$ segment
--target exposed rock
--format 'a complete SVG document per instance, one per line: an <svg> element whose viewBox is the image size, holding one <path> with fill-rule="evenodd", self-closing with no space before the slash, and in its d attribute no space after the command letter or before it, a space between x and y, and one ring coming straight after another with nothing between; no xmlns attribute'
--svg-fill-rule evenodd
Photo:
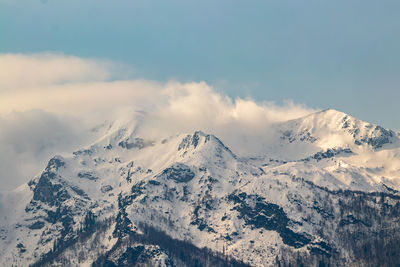
<svg viewBox="0 0 400 267"><path fill-rule="evenodd" d="M188 182L194 178L195 177L195 173L190 169L190 167L184 164L180 163L177 163L164 170L159 176L161 178L173 180L176 182L180 183L184 183Z"/></svg>
<svg viewBox="0 0 400 267"><path fill-rule="evenodd" d="M32 224L28 226L28 228L34 230L43 228L45 224L43 221L37 221Z"/></svg>

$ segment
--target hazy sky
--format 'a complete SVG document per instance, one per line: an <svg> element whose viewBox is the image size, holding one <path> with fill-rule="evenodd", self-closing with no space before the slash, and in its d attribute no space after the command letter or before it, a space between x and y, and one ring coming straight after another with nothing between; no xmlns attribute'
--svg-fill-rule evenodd
<svg viewBox="0 0 400 267"><path fill-rule="evenodd" d="M281 102L287 98L314 108L335 108L365 120L400 130L398 106L400 95L400 0L337 0L333 1L315 0L272 0L252 1L204 0L200 1L102 0L0 0L0 53L20 53L54 51L86 58L105 59L126 64L132 67L134 71L130 78L141 78L159 81L173 79L181 81L204 81L233 97L251 95L254 99Z"/></svg>

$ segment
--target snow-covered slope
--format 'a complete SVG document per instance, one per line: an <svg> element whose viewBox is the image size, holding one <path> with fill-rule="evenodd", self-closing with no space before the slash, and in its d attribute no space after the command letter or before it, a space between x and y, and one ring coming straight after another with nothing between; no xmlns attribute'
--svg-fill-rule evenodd
<svg viewBox="0 0 400 267"><path fill-rule="evenodd" d="M400 205L400 146L398 133L357 119L335 110L326 110L298 119L271 126L272 139L260 140L260 149L246 157L230 149L216 136L199 131L151 139L141 135L138 130L145 115L138 113L132 117L101 126L104 135L100 139L68 156L56 156L51 159L46 168L28 183L11 192L0 194L0 256L0 264L24 266L31 264L68 266L105 265L109 266L143 264L167 266L190 265L195 262L213 266L227 264L265 266L279 264L315 264L322 262L338 266L375 263L361 252L364 245L376 253L373 248L398 245L398 238Z"/></svg>

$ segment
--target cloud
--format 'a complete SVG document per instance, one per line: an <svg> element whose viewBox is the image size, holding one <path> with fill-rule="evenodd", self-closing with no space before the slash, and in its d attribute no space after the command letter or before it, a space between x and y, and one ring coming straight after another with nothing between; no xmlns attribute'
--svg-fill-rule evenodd
<svg viewBox="0 0 400 267"><path fill-rule="evenodd" d="M79 146L92 141L96 136L90 133L91 127L106 120L116 120L128 110L141 110L146 114L139 133L150 138L200 130L216 135L235 150L244 153L259 148L259 141L269 139L272 124L307 115L316 110L288 101L281 105L270 102L258 102L248 98L244 99L240 98L233 99L217 91L205 82L182 83L175 81L163 83L145 80L120 79L123 75L116 69L125 70L115 63L48 53L30 55L12 54L0 55L0 69L6 69L0 75L0 187L10 189L34 176L52 155L71 152Z"/></svg>
<svg viewBox="0 0 400 267"><path fill-rule="evenodd" d="M80 116L83 114L94 114L100 112L107 113L115 108L120 106L140 104L144 107L143 103L157 102L158 97L159 87L157 83L137 80L128 81L93 82L79 83L70 83L38 86L12 91L4 92L0 98L0 113L6 114L15 110L19 111L35 109L41 109L59 114Z"/></svg>
<svg viewBox="0 0 400 267"><path fill-rule="evenodd" d="M169 128L187 132L192 130L201 129L213 132L221 132L228 127L233 127L242 126L247 134L256 133L264 133L271 123L279 122L304 116L315 111L302 105L297 105L292 102L288 102L283 106L278 106L271 102L257 103L251 99L244 99L238 98L234 100L227 96L217 92L211 87L204 82L196 83L186 83L170 82L163 87L161 91L163 95L163 101L153 105L154 107L148 115L149 123L154 120L154 124L160 126L165 130Z"/></svg>
<svg viewBox="0 0 400 267"><path fill-rule="evenodd" d="M110 79L118 73L126 74L130 71L125 66L105 60L100 60L84 59L73 56L68 56L58 53L39 53L35 54L0 54L0 69L7 70L0 72L0 91L11 90L12 91L23 88L35 88L35 86L51 85L68 83L81 82L105 81Z"/></svg>
<svg viewBox="0 0 400 267"><path fill-rule="evenodd" d="M56 153L58 154L75 149L80 144L84 144L86 135L80 134L80 123L74 120L70 120L66 117L60 118L54 114L38 110L31 110L33 111L14 112L5 116L0 116L0 182L1 190L12 189L26 181L42 169L48 159Z"/></svg>
<svg viewBox="0 0 400 267"><path fill-rule="evenodd" d="M316 111L303 105L295 104L291 101L286 101L281 107L272 102L268 102L258 103L251 99L244 99L238 98L234 100L224 94L218 93L210 86L204 82L196 83L186 83L170 82L161 88L162 98L162 102L155 103L147 116L138 132L144 136L153 137L157 137L185 132L190 133L196 130L201 130L208 133L214 134L220 138L230 147L236 152L245 155L259 152L260 147L260 143L268 143L268 139L274 134L272 128L275 123L281 122L305 116Z"/></svg>

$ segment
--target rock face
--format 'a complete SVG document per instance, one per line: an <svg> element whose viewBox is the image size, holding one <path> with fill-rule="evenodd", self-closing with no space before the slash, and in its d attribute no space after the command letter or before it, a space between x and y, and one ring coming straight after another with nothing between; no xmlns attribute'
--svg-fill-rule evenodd
<svg viewBox="0 0 400 267"><path fill-rule="evenodd" d="M182 183L186 183L193 179L195 177L195 173L186 165L181 163L177 163L170 167L163 170L160 176L156 177L159 178L170 179L176 181L174 182Z"/></svg>
<svg viewBox="0 0 400 267"><path fill-rule="evenodd" d="M342 128L349 132L353 136L355 144L359 145L363 144L367 144L371 146L375 150L380 148L386 144L392 143L395 136L395 133L391 130L384 129L383 127L376 125L369 124L365 124L361 129L356 121L352 120L349 116L345 115L343 119L343 123Z"/></svg>
<svg viewBox="0 0 400 267"><path fill-rule="evenodd" d="M200 131L151 141L142 136L136 136L128 124L87 147L72 153L71 157L54 156L43 170L27 184L14 191L0 195L0 210L4 216L0 223L0 266L39 266L222 266L395 266L400 264L400 180L400 148L397 134L390 130L357 120L341 112L326 110L303 118L276 125L276 140L265 146L265 152L254 157L245 157L233 151L218 138Z"/></svg>
<svg viewBox="0 0 400 267"><path fill-rule="evenodd" d="M238 219L244 219L245 225L249 225L259 229L262 228L266 230L277 232L282 239L283 243L291 247L300 248L310 243L311 239L306 235L293 232L292 230L288 228L289 219L281 207L272 203L264 202L265 198L255 195L247 196L244 192L237 195L230 196L235 203L240 205L235 206L233 209L238 211Z"/></svg>

